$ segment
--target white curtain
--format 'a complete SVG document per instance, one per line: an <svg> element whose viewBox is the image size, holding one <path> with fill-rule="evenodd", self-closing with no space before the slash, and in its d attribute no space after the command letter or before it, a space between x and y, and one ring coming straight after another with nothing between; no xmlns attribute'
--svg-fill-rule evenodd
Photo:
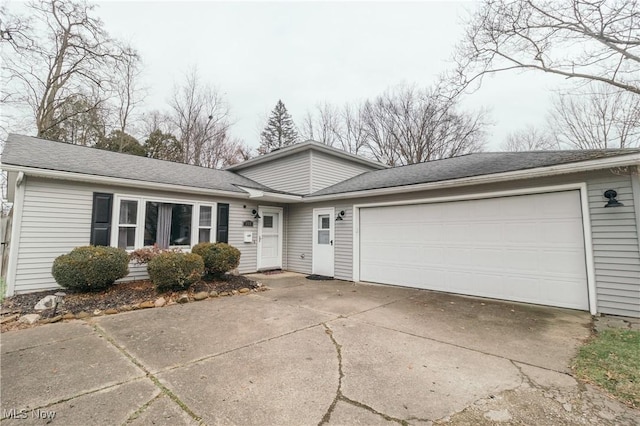
<svg viewBox="0 0 640 426"><path fill-rule="evenodd" d="M164 203L159 205L158 209L158 213L157 230L156 242L159 248L168 248L170 243L171 230L172 216L172 204L166 204Z"/></svg>

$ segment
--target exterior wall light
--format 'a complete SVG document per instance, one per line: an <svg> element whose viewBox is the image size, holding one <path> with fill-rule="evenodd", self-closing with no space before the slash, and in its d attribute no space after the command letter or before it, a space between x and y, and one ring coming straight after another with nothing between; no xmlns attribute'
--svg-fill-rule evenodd
<svg viewBox="0 0 640 426"><path fill-rule="evenodd" d="M345 212L346 211L342 210L336 215L335 221L340 221L344 220Z"/></svg>
<svg viewBox="0 0 640 426"><path fill-rule="evenodd" d="M262 217L257 213L259 212L255 209L253 209L252 212L254 219L259 219Z"/></svg>
<svg viewBox="0 0 640 426"><path fill-rule="evenodd" d="M604 191L604 197L608 199L608 200L607 204L603 207L620 207L625 205L617 200L616 201L617 193L615 190L611 189Z"/></svg>

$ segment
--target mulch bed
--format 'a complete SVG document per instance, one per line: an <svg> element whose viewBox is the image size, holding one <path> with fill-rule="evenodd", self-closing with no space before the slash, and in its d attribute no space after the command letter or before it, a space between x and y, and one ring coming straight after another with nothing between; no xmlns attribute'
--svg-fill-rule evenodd
<svg viewBox="0 0 640 426"><path fill-rule="evenodd" d="M179 296L186 293L190 300L194 300L193 295L202 292L234 293L244 288L255 291L261 287L258 283L243 276L228 275L224 280L212 281L202 281L192 285L190 289L176 292L158 292L152 282L147 280L120 283L104 291L92 293L83 293L62 289L15 295L4 300L1 307L2 318L15 314L22 315L37 313L44 319L53 317L53 309L38 311L34 310L35 305L46 296L61 291L65 291L64 304L58 306L55 316L84 312L94 315L99 315L108 310L113 309L120 311L126 311L134 309L144 302L153 302L162 296L169 304L175 303ZM0 325L0 332L31 327L34 325L23 324L17 321L12 321Z"/></svg>

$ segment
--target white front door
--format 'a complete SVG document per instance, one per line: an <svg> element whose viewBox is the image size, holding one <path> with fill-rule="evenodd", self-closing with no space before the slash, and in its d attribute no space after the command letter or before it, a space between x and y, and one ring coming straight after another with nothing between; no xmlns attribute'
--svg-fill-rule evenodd
<svg viewBox="0 0 640 426"><path fill-rule="evenodd" d="M259 270L282 268L282 247L283 209L275 207L259 207L258 232L258 257L257 261Z"/></svg>
<svg viewBox="0 0 640 426"><path fill-rule="evenodd" d="M328 276L333 278L334 272L334 208L319 208L313 210L313 244L312 267L313 274Z"/></svg>

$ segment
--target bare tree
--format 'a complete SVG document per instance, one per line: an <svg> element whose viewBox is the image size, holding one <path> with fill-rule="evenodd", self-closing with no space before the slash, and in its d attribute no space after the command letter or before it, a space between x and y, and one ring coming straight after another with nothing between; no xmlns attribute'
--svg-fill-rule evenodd
<svg viewBox="0 0 640 426"><path fill-rule="evenodd" d="M340 113L337 108L330 104L325 102L324 104L317 103L313 112L308 111L303 121L301 132L302 138L305 140L311 139L332 147L337 144L338 135L342 134Z"/></svg>
<svg viewBox="0 0 640 426"><path fill-rule="evenodd" d="M39 41L35 43L28 43L15 49L15 53L5 58L4 71L12 83L10 90L18 100L30 106L33 110L38 136L50 137L58 125L78 114L90 113L92 109L99 108L104 100L110 96L108 92L113 79L113 68L123 59L123 50L106 32L101 21L92 15L93 6L88 6L84 1L62 0L41 0L28 4L32 18L37 24L30 28L34 31L24 38ZM97 98L101 102L86 102L87 109L83 111L73 109L66 115L61 106L75 101L81 93L92 93L92 100Z"/></svg>
<svg viewBox="0 0 640 426"><path fill-rule="evenodd" d="M531 125L527 125L527 126L508 135L502 146L502 150L510 152L533 151L546 151L559 149L559 145L554 136L547 131Z"/></svg>
<svg viewBox="0 0 640 426"><path fill-rule="evenodd" d="M630 92L599 84L592 84L579 91L568 94L560 94L554 101L549 121L559 143L567 147L575 149L591 149L624 148L640 146L640 96Z"/></svg>
<svg viewBox="0 0 640 426"><path fill-rule="evenodd" d="M475 81L480 82L483 75L506 70L521 69L537 70L583 81L598 81L625 91L640 94L640 13L638 0L484 0L468 24L466 35L456 51L457 76L465 86Z"/></svg>
<svg viewBox="0 0 640 426"><path fill-rule="evenodd" d="M314 110L308 111L303 121L301 128L301 132L303 139L309 139L317 141L330 146L338 148L350 153L356 154L361 153L366 141L366 137L362 112L364 106L356 105L346 104L341 108L328 103L317 104Z"/></svg>
<svg viewBox="0 0 640 426"><path fill-rule="evenodd" d="M139 84L139 78L141 73L140 66L140 58L136 51L130 46L126 46L123 50L121 60L116 62L115 71L116 78L115 84L117 116L118 122L117 129L124 133L130 132L131 120L135 109L144 99L145 94Z"/></svg>
<svg viewBox="0 0 640 426"><path fill-rule="evenodd" d="M433 89L418 90L414 87L403 86L386 92L372 101L367 101L364 106L364 127L367 137L366 146L376 160L393 166L416 163L455 156L481 150L484 144L485 113L481 111L476 113L459 112L457 97L451 97L440 85Z"/></svg>
<svg viewBox="0 0 640 426"><path fill-rule="evenodd" d="M177 130L178 138L183 148L183 163L213 167L218 166L221 160L220 156L230 142L228 132L231 125L229 118L229 109L222 95L215 89L201 82L197 70L193 69L187 75L183 84L175 88L173 97L170 103L171 110L168 116Z"/></svg>

